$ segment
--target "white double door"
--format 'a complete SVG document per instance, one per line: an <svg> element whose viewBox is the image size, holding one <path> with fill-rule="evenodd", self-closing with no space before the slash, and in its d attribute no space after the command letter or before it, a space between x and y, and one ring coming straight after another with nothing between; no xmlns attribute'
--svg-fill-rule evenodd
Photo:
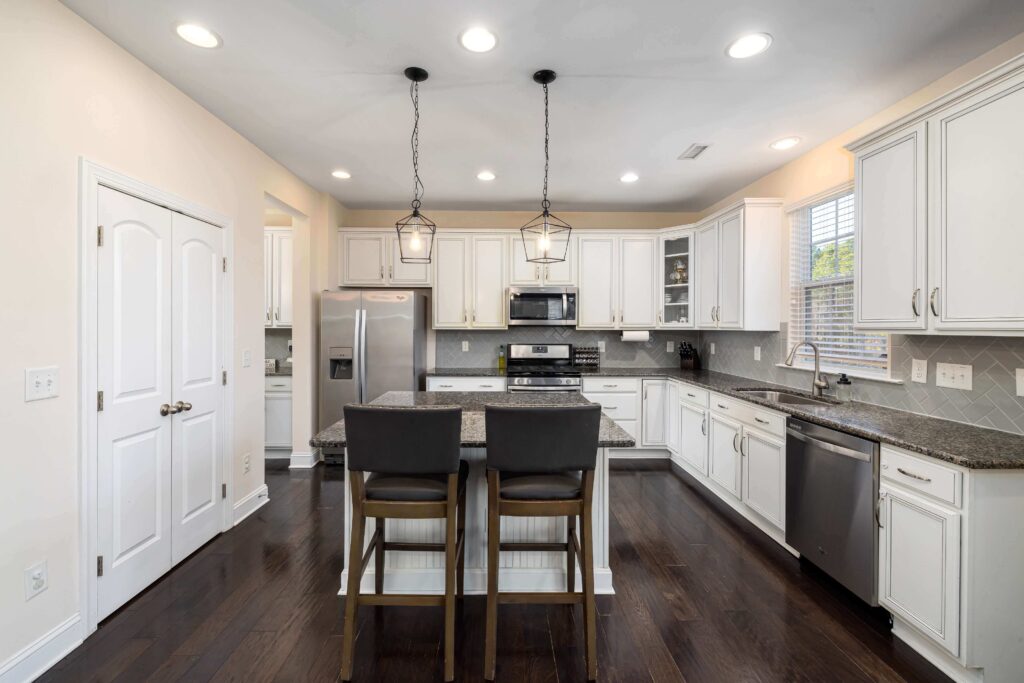
<svg viewBox="0 0 1024 683"><path fill-rule="evenodd" d="M222 530L223 371L221 329L223 279L222 266L222 232L220 228L102 186L98 195L98 224L103 226L103 244L98 248L97 279L98 345L97 384L104 401L97 415L97 597L98 619L104 618Z"/></svg>

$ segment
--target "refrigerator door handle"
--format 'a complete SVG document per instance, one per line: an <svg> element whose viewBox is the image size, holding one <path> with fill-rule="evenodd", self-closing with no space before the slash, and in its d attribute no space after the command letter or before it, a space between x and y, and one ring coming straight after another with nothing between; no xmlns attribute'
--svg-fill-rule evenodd
<svg viewBox="0 0 1024 683"><path fill-rule="evenodd" d="M361 309L361 324L359 328L360 332L359 346L360 346L361 369L359 382L360 402L364 403L368 402L367 390L367 352L366 335L367 313L365 309Z"/></svg>
<svg viewBox="0 0 1024 683"><path fill-rule="evenodd" d="M361 344L361 330L362 310L358 308L355 310L354 333L353 345L354 351L354 376L356 387L356 403L362 403L362 356L363 352Z"/></svg>

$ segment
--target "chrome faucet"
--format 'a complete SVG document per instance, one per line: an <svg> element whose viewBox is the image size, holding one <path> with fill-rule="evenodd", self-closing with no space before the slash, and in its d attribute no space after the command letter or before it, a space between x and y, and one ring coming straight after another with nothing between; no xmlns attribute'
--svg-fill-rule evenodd
<svg viewBox="0 0 1024 683"><path fill-rule="evenodd" d="M812 395L819 397L823 396L823 392L830 387L828 380L822 374L820 370L820 354L818 346L814 343L808 340L804 340L795 344L785 362L786 366L792 366L797 351L801 346L806 345L812 348L814 352L814 372L812 384Z"/></svg>

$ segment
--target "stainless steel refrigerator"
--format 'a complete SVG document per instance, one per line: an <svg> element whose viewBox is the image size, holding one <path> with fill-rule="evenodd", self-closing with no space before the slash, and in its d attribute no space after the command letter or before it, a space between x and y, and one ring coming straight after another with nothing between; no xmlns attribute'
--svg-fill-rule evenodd
<svg viewBox="0 0 1024 683"><path fill-rule="evenodd" d="M414 391L423 389L426 364L428 290L393 290L343 289L334 291L325 291L321 294L319 413L319 428L324 429L343 417L343 406L350 403L367 403L391 390Z"/></svg>

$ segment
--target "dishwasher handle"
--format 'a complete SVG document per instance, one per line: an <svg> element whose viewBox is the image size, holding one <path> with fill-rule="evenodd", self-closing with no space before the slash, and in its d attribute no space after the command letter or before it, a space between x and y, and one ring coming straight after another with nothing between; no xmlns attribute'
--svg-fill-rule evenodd
<svg viewBox="0 0 1024 683"><path fill-rule="evenodd" d="M787 433L789 437L803 442L826 451L839 455L856 459L865 462L871 462L872 458L871 454L864 453L826 441L809 436L801 432L788 428Z"/></svg>

